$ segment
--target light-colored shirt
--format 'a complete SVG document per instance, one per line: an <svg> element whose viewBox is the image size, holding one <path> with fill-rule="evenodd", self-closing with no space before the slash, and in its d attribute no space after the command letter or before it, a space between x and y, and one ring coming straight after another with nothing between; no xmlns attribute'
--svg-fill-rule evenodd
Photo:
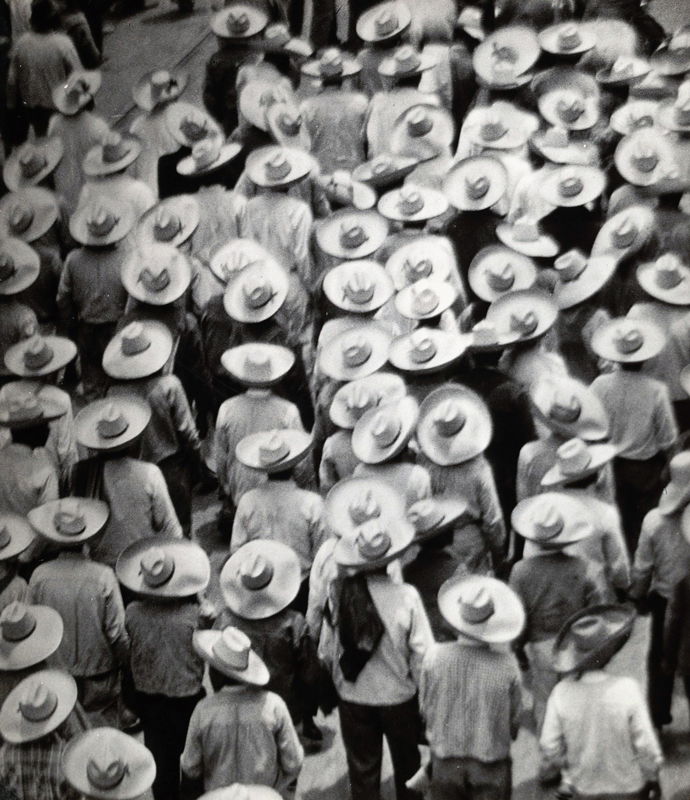
<svg viewBox="0 0 690 800"><path fill-rule="evenodd" d="M603 404L609 419L609 436L611 443L617 446L619 457L632 460L646 460L671 447L678 436L677 426L671 405L669 391L665 384L644 374L617 370L611 373L598 376L591 385L592 390Z"/></svg>
<svg viewBox="0 0 690 800"><path fill-rule="evenodd" d="M59 613L64 623L64 632L59 648L49 660L50 665L65 669L75 677L86 677L98 675L126 665L129 653L129 639L125 626L125 614L119 586L115 574L110 567L91 561L81 554L63 552L55 559L37 566L30 581L32 603L48 605Z"/></svg>
<svg viewBox="0 0 690 800"><path fill-rule="evenodd" d="M58 498L58 478L57 471L49 454L44 448L31 449L23 444L11 443L0 450L0 513L15 513L25 516L32 509L47 502Z"/></svg>
<svg viewBox="0 0 690 800"><path fill-rule="evenodd" d="M492 762L509 758L511 741L517 734L521 709L521 681L519 667L512 653L480 646L464 641L434 644L427 652L421 671L419 702L432 755L438 758L469 757L485 762Z"/></svg>
<svg viewBox="0 0 690 800"><path fill-rule="evenodd" d="M323 173L329 174L336 170L346 170L351 172L355 167L366 160L365 143L365 121L368 105L367 96L359 92L328 88L317 95L304 100L300 108L304 123L311 137L311 152L318 162Z"/></svg>
<svg viewBox="0 0 690 800"><path fill-rule="evenodd" d="M580 679L566 678L555 687L548 700L540 741L541 750L549 761L562 766L562 777L579 793L587 795L624 794L639 791L647 781L656 779L658 769L662 762L662 755L640 687L633 678L608 675L600 670L584 673Z"/></svg>
<svg viewBox="0 0 690 800"><path fill-rule="evenodd" d="M52 97L52 91L55 86L62 84L73 71L81 68L81 63L73 43L65 33L57 32L38 33L33 31L27 31L15 42L10 57L7 98L8 107L16 107L22 104L30 108L41 107L47 109L55 108Z"/></svg>
<svg viewBox="0 0 690 800"><path fill-rule="evenodd" d="M167 109L165 105L161 105L148 112L143 113L135 119L130 127L130 132L141 140L144 146L142 152L134 163L132 175L147 184L156 199L159 193L158 184L158 161L161 156L174 153L179 149L179 145L171 135L165 119Z"/></svg>
<svg viewBox="0 0 690 800"><path fill-rule="evenodd" d="M199 702L191 716L184 751L181 757L181 769L191 778L203 779L205 792L235 783L266 785L279 789L286 779L297 774L303 762L304 753L285 703L277 694L252 687L226 687Z"/></svg>
<svg viewBox="0 0 690 800"><path fill-rule="evenodd" d="M352 450L352 432L348 430L338 430L326 439L324 443L319 471L319 484L321 492L324 496L339 481L352 476L359 462Z"/></svg>
<svg viewBox="0 0 690 800"><path fill-rule="evenodd" d="M155 205L156 199L152 190L146 183L125 173L99 177L91 177L83 186L79 196L77 204L79 208L97 203L99 198L116 197L130 204L134 210L136 219L140 218L144 213Z"/></svg>
<svg viewBox="0 0 690 800"><path fill-rule="evenodd" d="M332 581L337 577L338 568L334 558L334 551L338 541L337 536L329 536L322 544L315 555L310 572L308 603L306 615L306 619L310 634L315 642L320 642L323 619L329 596L329 591Z"/></svg>
<svg viewBox="0 0 690 800"><path fill-rule="evenodd" d="M652 509L644 518L638 543L633 562L631 595L636 598L640 598L651 592L654 592L669 600L676 584L684 578L690 568L690 548L683 536L680 523L682 512L671 515L662 515L658 509Z"/></svg>
<svg viewBox="0 0 690 800"><path fill-rule="evenodd" d="M298 555L303 579L309 574L314 558L325 537L323 500L318 494L300 488L291 480L283 481L272 480L245 493L239 501L234 521L231 542L231 554L244 544L255 539L271 539L290 546Z"/></svg>
<svg viewBox="0 0 690 800"><path fill-rule="evenodd" d="M380 480L386 483L398 492L404 498L407 509L420 500L428 498L432 495L431 481L428 470L423 466L405 462L395 462L373 465L360 463L354 471L354 476L362 478L372 478Z"/></svg>
<svg viewBox="0 0 690 800"><path fill-rule="evenodd" d="M247 236L246 198L238 192L226 189L218 185L200 188L194 195L199 207L199 225L192 235L191 244L192 252L205 266L209 266L214 249L234 239Z"/></svg>

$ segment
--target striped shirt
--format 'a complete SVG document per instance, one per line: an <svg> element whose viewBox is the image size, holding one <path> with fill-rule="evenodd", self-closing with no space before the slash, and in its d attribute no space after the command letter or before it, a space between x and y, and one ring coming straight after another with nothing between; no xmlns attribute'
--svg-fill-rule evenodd
<svg viewBox="0 0 690 800"><path fill-rule="evenodd" d="M80 794L70 787L64 776L61 764L65 741L54 733L33 742L17 745L5 743L0 748L0 785L15 792L19 800L78 800Z"/></svg>
<svg viewBox="0 0 690 800"><path fill-rule="evenodd" d="M419 695L420 709L426 724L426 732L432 755L437 758L459 758L468 757L489 763L509 758L511 741L517 734L521 709L521 680L518 664L512 653L480 646L464 641L437 644L428 651L422 665Z"/></svg>

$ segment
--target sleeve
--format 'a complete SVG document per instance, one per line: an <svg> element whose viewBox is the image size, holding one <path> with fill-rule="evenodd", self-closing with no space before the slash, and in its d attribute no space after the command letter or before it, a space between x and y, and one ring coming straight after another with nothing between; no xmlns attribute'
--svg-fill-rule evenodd
<svg viewBox="0 0 690 800"><path fill-rule="evenodd" d="M183 772L189 777L198 779L203 777L203 753L201 737L200 720L200 704L197 704L191 716L188 728L184 749L180 759L180 766Z"/></svg>
<svg viewBox="0 0 690 800"><path fill-rule="evenodd" d="M327 538L324 521L324 504L320 496L315 496L309 510L309 537L311 545L311 555L312 561L319 549Z"/></svg>
<svg viewBox="0 0 690 800"><path fill-rule="evenodd" d="M327 582L324 568L327 560L324 549L328 546L328 540L321 546L314 559L310 572L308 601L306 615L306 620L310 635L315 642L319 641L324 612L327 601Z"/></svg>
<svg viewBox="0 0 690 800"><path fill-rule="evenodd" d="M46 466L36 474L37 481L35 486L36 490L36 506L42 505L50 501L58 499L59 495L59 483L57 474L55 469L51 464Z"/></svg>
<svg viewBox="0 0 690 800"><path fill-rule="evenodd" d="M121 666L127 664L129 659L130 640L125 625L125 611L119 586L114 574L110 572L104 579L104 631L107 639L116 656L118 662Z"/></svg>
<svg viewBox="0 0 690 800"><path fill-rule="evenodd" d="M684 625L690 624L688 621L686 603L688 580L687 577L675 586L666 611L665 620L663 658L669 668L675 672L677 664L680 641Z"/></svg>
<svg viewBox="0 0 690 800"><path fill-rule="evenodd" d="M318 476L319 480L319 484L322 494L325 496L332 487L337 483L339 479L332 456L332 438L330 437L324 442Z"/></svg>
<svg viewBox="0 0 690 800"><path fill-rule="evenodd" d="M76 50L85 69L95 69L101 64L101 55L94 41L88 24L85 17L80 14L78 23L73 26L70 31L70 35L75 45Z"/></svg>
<svg viewBox="0 0 690 800"><path fill-rule="evenodd" d="M410 613L410 626L408 636L408 644L410 672L415 684L419 686L423 661L427 652L434 642L433 636L428 618L417 590L408 585L411 596Z"/></svg>
<svg viewBox="0 0 690 800"><path fill-rule="evenodd" d="M304 206L290 215L290 222L292 230L293 256L295 268L304 284L305 288L311 288L316 283L310 247L310 243L313 220L312 214L308 207L305 203Z"/></svg>
<svg viewBox="0 0 690 800"><path fill-rule="evenodd" d="M654 425L658 445L661 450L669 450L675 443L678 437L678 429L673 410L671 404L669 391L665 384L660 384L658 401L655 406L653 415Z"/></svg>
<svg viewBox="0 0 690 800"><path fill-rule="evenodd" d="M63 56L64 77L67 78L73 71L81 69L82 65L76 49L71 39L65 34L63 34L65 40L62 42L63 48Z"/></svg>
<svg viewBox="0 0 690 800"><path fill-rule="evenodd" d="M530 496L529 468L530 464L529 456L528 445L524 445L520 450L517 464L516 487L516 500L519 502Z"/></svg>
<svg viewBox="0 0 690 800"><path fill-rule="evenodd" d="M418 688L419 706L420 714L427 730L429 729L429 723L431 714L434 707L435 693L434 691L435 685L431 678L431 666L433 663L433 656L435 645L432 644L423 658L419 677Z"/></svg>
<svg viewBox="0 0 690 800"><path fill-rule="evenodd" d="M230 553L233 554L244 544L250 540L249 527L248 523L253 513L251 506L251 501L247 496L246 492L240 499L237 508L233 524L230 546Z"/></svg>
<svg viewBox="0 0 690 800"><path fill-rule="evenodd" d="M542 755L547 764L561 768L566 762L566 744L558 707L560 693L558 684L551 693L548 699L539 744Z"/></svg>
<svg viewBox="0 0 690 800"><path fill-rule="evenodd" d="M71 259L68 254L60 278L57 291L56 302L60 319L63 325L70 325L76 321L76 316L73 298L73 291L71 269Z"/></svg>
<svg viewBox="0 0 690 800"><path fill-rule="evenodd" d="M631 582L631 567L620 519L617 509L613 508L614 513L609 524L605 527L602 545L604 551L606 572L609 582L615 589L627 591Z"/></svg>
<svg viewBox="0 0 690 800"><path fill-rule="evenodd" d="M420 465L415 465L410 474L410 479L406 488L406 499L408 507L421 500L429 498L432 496L431 478L427 469Z"/></svg>
<svg viewBox="0 0 690 800"><path fill-rule="evenodd" d="M630 591L631 598L639 599L647 595L649 591L654 571L654 548L653 541L655 529L655 517L654 512L649 512L643 520L640 536L634 558L632 570L632 579Z"/></svg>
<svg viewBox="0 0 690 800"><path fill-rule="evenodd" d="M199 451L201 446L199 436L183 386L177 376L171 375L166 378L168 383L166 395L173 420L178 435L188 450L195 452Z"/></svg>
<svg viewBox="0 0 690 800"><path fill-rule="evenodd" d="M506 535L505 526L494 478L489 463L485 461L482 467L478 484L478 504L480 509L482 534L494 559L502 559Z"/></svg>
<svg viewBox="0 0 690 800"><path fill-rule="evenodd" d="M632 679L627 679L626 695L630 704L629 720L631 740L635 752L637 756L637 761L646 781L653 781L658 780L658 772L663 760L661 749L651 721L646 702L636 681Z"/></svg>
<svg viewBox="0 0 690 800"><path fill-rule="evenodd" d="M152 529L155 533L178 538L182 537L183 533L169 494L165 480L158 466L149 463L150 471L148 479L148 493L150 500L151 523Z"/></svg>
<svg viewBox="0 0 690 800"><path fill-rule="evenodd" d="M230 493L230 488L228 482L228 473L230 458L228 437L225 422L225 414L222 405L217 415L215 432L214 437L214 449L216 461L216 473L221 489L227 497Z"/></svg>
<svg viewBox="0 0 690 800"><path fill-rule="evenodd" d="M522 682L519 667L514 663L514 672L510 687L510 730L512 740L516 740L520 727L520 719L522 711Z"/></svg>
<svg viewBox="0 0 690 800"><path fill-rule="evenodd" d="M273 712L274 728L274 734L277 747L279 764L283 773L287 776L294 776L300 771L304 758L304 752L285 702L277 695L269 693L269 697L274 704Z"/></svg>

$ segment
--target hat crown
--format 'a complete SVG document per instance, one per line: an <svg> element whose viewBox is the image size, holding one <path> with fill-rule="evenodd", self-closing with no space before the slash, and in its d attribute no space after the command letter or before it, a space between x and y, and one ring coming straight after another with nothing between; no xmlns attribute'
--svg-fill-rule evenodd
<svg viewBox="0 0 690 800"><path fill-rule="evenodd" d="M513 225L513 237L516 242L521 242L525 243L538 241L540 236L538 224L535 220L524 218L515 221Z"/></svg>
<svg viewBox="0 0 690 800"><path fill-rule="evenodd" d="M108 236L114 229L119 222L119 218L114 215L110 210L103 206L98 206L87 216L86 225L89 234L99 238Z"/></svg>
<svg viewBox="0 0 690 800"><path fill-rule="evenodd" d="M301 114L291 110L285 110L280 115L278 119L278 125L282 132L288 135L297 135L301 129L303 120Z"/></svg>
<svg viewBox="0 0 690 800"><path fill-rule="evenodd" d="M18 158L21 173L24 178L30 179L37 175L47 164L47 159L43 150L28 142L20 151Z"/></svg>
<svg viewBox="0 0 690 800"><path fill-rule="evenodd" d="M413 283L423 278L428 277L433 273L433 263L431 259L425 257L414 260L410 258L405 259L403 266L405 276L409 283Z"/></svg>
<svg viewBox="0 0 690 800"><path fill-rule="evenodd" d="M129 772L127 764L113 753L109 743L104 743L99 752L95 753L88 761L86 771L88 780L91 785L100 790L111 790L120 784Z"/></svg>
<svg viewBox="0 0 690 800"><path fill-rule="evenodd" d="M510 314L510 327L511 331L519 334L525 336L532 334L537 329L539 322L537 315L533 310L516 310Z"/></svg>
<svg viewBox="0 0 690 800"><path fill-rule="evenodd" d="M373 495L372 491L369 490L354 497L348 508L350 518L353 524L358 526L375 519L379 518L381 514L381 507Z"/></svg>
<svg viewBox="0 0 690 800"><path fill-rule="evenodd" d="M603 618L592 615L590 616L584 616L576 621L571 625L569 633L578 650L583 651L593 650L605 644L609 638L609 631Z"/></svg>
<svg viewBox="0 0 690 800"><path fill-rule="evenodd" d="M537 540L548 540L553 538L559 534L564 528L564 519L556 507L551 503L542 505L535 510L534 519L534 527Z"/></svg>
<svg viewBox="0 0 690 800"><path fill-rule="evenodd" d="M377 36L386 36L392 34L398 26L398 17L393 7L389 6L382 9L374 18L374 29Z"/></svg>
<svg viewBox="0 0 690 800"><path fill-rule="evenodd" d="M345 404L350 414L358 419L368 410L378 404L379 398L368 387L359 385L352 385L346 393L345 398Z"/></svg>
<svg viewBox="0 0 690 800"><path fill-rule="evenodd" d="M358 305L363 305L369 303L373 298L375 293L376 285L373 279L362 270L357 270L349 276L343 287L343 294L345 298Z"/></svg>
<svg viewBox="0 0 690 800"><path fill-rule="evenodd" d="M129 426L128 422L121 410L113 403L108 403L102 410L100 415L96 423L97 434L103 438L110 439L115 438L125 433Z"/></svg>
<svg viewBox="0 0 690 800"><path fill-rule="evenodd" d="M138 280L148 292L158 293L163 291L171 284L171 276L168 267L164 267L156 272L153 268L146 266L141 271Z"/></svg>
<svg viewBox="0 0 690 800"><path fill-rule="evenodd" d="M151 547L142 554L140 561L140 570L144 583L148 586L154 588L158 587L169 581L174 572L175 566L174 560L170 554L163 549L158 547Z"/></svg>
<svg viewBox="0 0 690 800"><path fill-rule="evenodd" d="M198 141L193 144L191 156L197 170L205 169L215 163L219 159L221 148L221 143L219 139L207 137Z"/></svg>
<svg viewBox="0 0 690 800"><path fill-rule="evenodd" d="M473 338L475 345L490 345L498 343L498 334L494 325L490 322L486 320L481 320L474 325L472 329Z"/></svg>
<svg viewBox="0 0 690 800"><path fill-rule="evenodd" d="M251 650L251 643L248 637L241 630L231 626L224 629L214 644L212 649L213 655L233 670L243 671L247 669L249 665L249 658Z"/></svg>
<svg viewBox="0 0 690 800"><path fill-rule="evenodd" d="M402 213L406 215L411 215L417 213L423 209L425 204L423 195L420 191L414 188L403 187L399 193L398 205Z"/></svg>
<svg viewBox="0 0 690 800"><path fill-rule="evenodd" d="M559 47L564 50L571 50L577 47L582 41L578 27L574 24L567 24L562 26L558 33L557 40Z"/></svg>
<svg viewBox="0 0 690 800"><path fill-rule="evenodd" d="M376 445L382 449L389 447L394 443L400 434L402 429L402 422L393 409L385 409L378 412L372 421L371 430L371 435Z"/></svg>
<svg viewBox="0 0 690 800"><path fill-rule="evenodd" d="M323 52L319 61L319 70L322 75L327 77L336 76L342 74L344 70L344 61L341 51L336 48L328 48Z"/></svg>
<svg viewBox="0 0 690 800"><path fill-rule="evenodd" d="M37 622L35 617L27 605L19 601L13 601L4 609L0 615L0 635L5 641L14 642L21 641L29 637L36 627Z"/></svg>
<svg viewBox="0 0 690 800"><path fill-rule="evenodd" d="M647 173L652 172L659 163L659 156L653 145L649 142L638 142L635 147L631 155L631 160L635 168L642 172Z"/></svg>
<svg viewBox="0 0 690 800"><path fill-rule="evenodd" d="M90 86L83 76L77 74L77 76L69 79L65 89L65 93L68 103L77 104L84 98L84 95L91 95Z"/></svg>
<svg viewBox="0 0 690 800"><path fill-rule="evenodd" d="M286 155L283 151L278 151L269 159L265 162L264 169L266 177L270 180L281 180L287 177L291 171L291 165Z"/></svg>
<svg viewBox="0 0 690 800"><path fill-rule="evenodd" d="M411 45L403 45L396 50L394 56L395 65L397 73L406 73L411 72L417 69L421 62L420 57L416 50Z"/></svg>
<svg viewBox="0 0 690 800"><path fill-rule="evenodd" d="M26 348L23 354L23 362L26 368L30 370L38 370L48 365L54 356L54 352L45 338L39 335L35 335L30 339Z"/></svg>
<svg viewBox="0 0 690 800"><path fill-rule="evenodd" d="M490 112L480 126L480 132L483 139L490 142L496 142L507 134L508 128L499 116L497 112Z"/></svg>
<svg viewBox="0 0 690 800"><path fill-rule="evenodd" d="M490 181L487 175L469 176L469 175L465 177L465 184L467 193L472 200L479 200L485 196L488 192L490 187Z"/></svg>
<svg viewBox="0 0 690 800"><path fill-rule="evenodd" d="M242 287L244 300L245 305L251 309L256 310L265 307L277 294L270 281L257 275L255 278L245 281Z"/></svg>
<svg viewBox="0 0 690 800"><path fill-rule="evenodd" d="M436 344L428 334L423 331L417 330L410 336L410 358L415 363L421 364L426 363L432 359L437 354L438 350Z"/></svg>
<svg viewBox="0 0 690 800"><path fill-rule="evenodd" d="M260 443L258 448L259 462L264 466L271 466L285 459L290 453L290 448L284 437L279 432L274 432Z"/></svg>
<svg viewBox="0 0 690 800"><path fill-rule="evenodd" d="M342 356L344 365L348 367L357 367L363 365L370 357L372 353L372 345L363 335L359 334L344 340L342 347Z"/></svg>
<svg viewBox="0 0 690 800"><path fill-rule="evenodd" d="M197 143L207 137L209 133L208 120L202 113L196 112L184 116L179 123L179 128L184 137L193 143Z"/></svg>
<svg viewBox="0 0 690 800"><path fill-rule="evenodd" d="M6 524L0 525L0 550L2 550L10 544L12 540L12 536Z"/></svg>
<svg viewBox="0 0 690 800"><path fill-rule="evenodd" d="M665 253L656 260L654 267L654 276L656 284L662 289L669 290L674 288L681 284L685 278L681 268L681 262L677 255L670 253Z"/></svg>
<svg viewBox="0 0 690 800"><path fill-rule="evenodd" d="M14 277L17 271L16 265L14 259L10 253L6 251L0 252L0 282L6 281Z"/></svg>
<svg viewBox="0 0 690 800"><path fill-rule="evenodd" d="M418 284L412 284L412 310L415 314L424 315L430 314L438 308L440 304L440 298L434 288L427 286L420 289L416 288Z"/></svg>
<svg viewBox="0 0 690 800"><path fill-rule="evenodd" d="M558 257L554 263L554 267L562 281L568 282L576 279L585 271L588 262L583 252L577 249L573 249Z"/></svg>
<svg viewBox="0 0 690 800"><path fill-rule="evenodd" d="M495 612L495 608L493 599L487 588L482 585L462 594L459 598L461 619L465 622L471 625L477 625L486 622Z"/></svg>
<svg viewBox="0 0 690 800"><path fill-rule="evenodd" d="M556 421L564 423L573 423L579 419L582 409L579 399L573 394L567 394L563 391L557 390L548 411L548 416Z"/></svg>
<svg viewBox="0 0 690 800"><path fill-rule="evenodd" d="M269 353L263 353L257 350L251 350L245 355L244 364L244 373L256 380L269 380L272 374L272 361Z"/></svg>
<svg viewBox="0 0 690 800"><path fill-rule="evenodd" d="M22 200L19 200L11 206L9 218L10 227L13 233L20 234L24 233L28 230L34 219L35 214L31 205Z"/></svg>
<svg viewBox="0 0 690 800"><path fill-rule="evenodd" d="M248 14L244 11L237 12L232 10L230 10L227 15L226 23L228 32L232 34L244 34L250 27L250 19Z"/></svg>
<svg viewBox="0 0 690 800"><path fill-rule="evenodd" d="M685 492L686 487L690 484L690 451L681 451L672 458L669 465L670 477L670 483L682 488Z"/></svg>
<svg viewBox="0 0 690 800"><path fill-rule="evenodd" d="M583 182L579 175L571 171L565 171L558 182L558 190L562 197L574 197L580 194L584 188Z"/></svg>
<svg viewBox="0 0 690 800"><path fill-rule="evenodd" d="M545 132L543 138L543 144L545 147L556 148L564 148L568 146L569 142L569 137L568 130L560 126L551 126Z"/></svg>
<svg viewBox="0 0 690 800"><path fill-rule="evenodd" d="M7 402L9 419L13 421L25 421L34 420L39 421L43 416L42 407L36 395L31 392L24 392L24 393L10 397Z"/></svg>
<svg viewBox="0 0 690 800"><path fill-rule="evenodd" d="M366 561L374 561L383 557L391 549L392 543L391 536L381 524L380 520L376 519L372 519L362 525L359 529L355 538L356 547L360 556Z"/></svg>
<svg viewBox="0 0 690 800"><path fill-rule="evenodd" d="M260 553L257 553L252 556L244 559L239 568L239 575L242 585L249 590L257 591L263 589L271 582L274 572L273 565L269 562L265 556Z"/></svg>
<svg viewBox="0 0 690 800"><path fill-rule="evenodd" d="M633 327L625 329L618 329L614 331L613 340L615 346L618 352L625 355L633 353L639 350L644 343L644 337L640 329Z"/></svg>
<svg viewBox="0 0 690 800"><path fill-rule="evenodd" d="M85 531L87 526L85 517L81 510L81 507L77 504L70 508L61 503L53 518L53 525L59 534L67 536L75 536L79 535Z"/></svg>
<svg viewBox="0 0 690 800"><path fill-rule="evenodd" d="M104 140L102 146L102 155L104 163L109 164L113 164L127 156L132 148L127 140L122 137L119 133L111 132Z"/></svg>
<svg viewBox="0 0 690 800"><path fill-rule="evenodd" d="M629 215L624 215L612 231L612 240L615 246L620 249L629 246L634 240L639 230L633 218Z"/></svg>
<svg viewBox="0 0 690 800"><path fill-rule="evenodd" d="M467 419L459 402L451 397L439 404L433 417L433 423L437 433L444 438L449 438L459 434L466 425Z"/></svg>
<svg viewBox="0 0 690 800"><path fill-rule="evenodd" d="M182 229L182 220L168 208L160 208L157 212L153 225L153 232L156 240L162 242L170 242L177 236Z"/></svg>
<svg viewBox="0 0 690 800"><path fill-rule="evenodd" d="M341 224L340 235L340 242L341 246L347 249L356 249L365 243L369 237L364 227L360 223Z"/></svg>
<svg viewBox="0 0 690 800"><path fill-rule="evenodd" d="M489 287L495 291L505 292L511 289L515 283L516 277L515 269L510 261L506 261L500 264L493 263L489 265L486 271L486 279Z"/></svg>
<svg viewBox="0 0 690 800"><path fill-rule="evenodd" d="M578 438L573 438L560 446L557 451L556 456L558 465L563 475L570 477L576 476L585 471L589 466L592 460L592 456L590 451L584 441Z"/></svg>
<svg viewBox="0 0 690 800"><path fill-rule="evenodd" d="M134 356L146 351L151 345L151 341L143 324L139 322L132 322L122 330L120 343L122 354L126 356Z"/></svg>
<svg viewBox="0 0 690 800"><path fill-rule="evenodd" d="M19 700L19 710L22 717L28 721L33 722L40 722L46 720L53 714L57 707L58 703L58 696L44 682L38 682L30 685L21 696Z"/></svg>
<svg viewBox="0 0 690 800"><path fill-rule="evenodd" d="M431 131L433 127L433 120L424 108L413 108L409 113L407 119L407 127L409 135L413 137L420 137L425 135Z"/></svg>
<svg viewBox="0 0 690 800"><path fill-rule="evenodd" d="M149 81L153 98L159 100L174 91L178 86L178 81L168 70L156 70L150 77Z"/></svg>
<svg viewBox="0 0 690 800"><path fill-rule="evenodd" d="M585 110L584 100L579 93L569 90L562 90L556 104L556 110L559 117L565 122L572 123L578 120L583 114Z"/></svg>
<svg viewBox="0 0 690 800"><path fill-rule="evenodd" d="M635 60L626 56L618 56L613 63L610 70L611 77L624 77L633 74L635 66Z"/></svg>
<svg viewBox="0 0 690 800"><path fill-rule="evenodd" d="M436 526L444 519L444 515L438 504L431 497L417 502L408 510L408 517L417 531L426 531Z"/></svg>

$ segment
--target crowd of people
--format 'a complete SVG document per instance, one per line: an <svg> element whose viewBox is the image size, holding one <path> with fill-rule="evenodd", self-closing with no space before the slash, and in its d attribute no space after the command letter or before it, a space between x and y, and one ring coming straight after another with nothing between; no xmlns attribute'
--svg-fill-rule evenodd
<svg viewBox="0 0 690 800"><path fill-rule="evenodd" d="M318 47L290 25L290 10L256 0L230 3L209 19L219 47L206 64L202 106L185 99L189 74L161 69L136 78L131 91L138 113L128 130L113 130L97 111L102 74L83 63L51 0L33 0L29 29L11 45L0 226L0 790L15 800L136 800L262 800L294 797L305 755L326 746L318 715L337 712L352 800L379 798L384 740L388 744L397 800L510 800L512 781L511 745L525 724L539 739L538 780L559 798L653 800L662 796L659 778L676 674L690 699L690 296L690 28L666 36L641 9L544 2L458 8L453 3L308 4L303 18ZM607 665L646 623L650 629L646 688ZM194 502L218 508L216 536L225 548L219 570L195 524Z"/></svg>

